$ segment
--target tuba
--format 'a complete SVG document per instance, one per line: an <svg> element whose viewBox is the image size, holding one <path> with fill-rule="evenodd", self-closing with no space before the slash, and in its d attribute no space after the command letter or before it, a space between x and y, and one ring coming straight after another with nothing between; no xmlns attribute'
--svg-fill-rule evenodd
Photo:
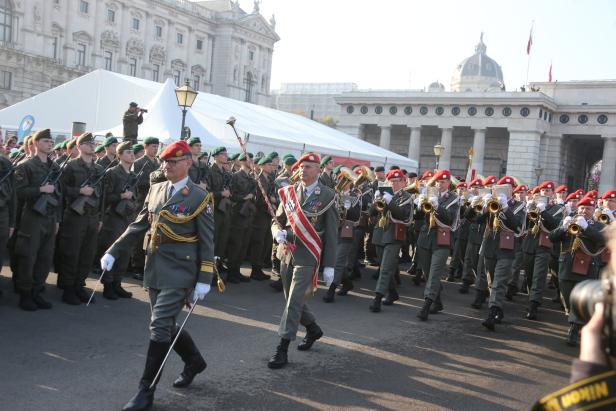
<svg viewBox="0 0 616 411"><path fill-rule="evenodd" d="M350 168L346 167L342 167L336 178L337 180L335 187L335 191L339 193L344 193L353 186L356 180L354 172Z"/></svg>

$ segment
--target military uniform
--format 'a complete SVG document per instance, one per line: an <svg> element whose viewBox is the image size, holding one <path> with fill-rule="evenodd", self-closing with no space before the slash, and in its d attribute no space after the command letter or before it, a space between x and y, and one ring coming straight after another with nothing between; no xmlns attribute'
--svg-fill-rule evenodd
<svg viewBox="0 0 616 411"><path fill-rule="evenodd" d="M10 229L16 227L17 199L15 189L14 168L10 160L0 156L0 262L4 262L4 253L6 249L9 238Z"/></svg>
<svg viewBox="0 0 616 411"><path fill-rule="evenodd" d="M256 190L255 207L255 211L252 220L252 228L250 237L250 241L248 245L251 265L251 279L260 280L269 279L269 276L264 274L262 270L265 259L266 244L271 243L272 239L269 228L271 223L272 217L270 213L266 202L258 186ZM273 195L273 186L271 186L270 177L261 172L258 178L264 191L268 196Z"/></svg>
<svg viewBox="0 0 616 411"><path fill-rule="evenodd" d="M143 116L141 111L132 112L128 110L123 114L123 129L124 141L128 141L132 144L137 144L138 134L138 126L143 123Z"/></svg>
<svg viewBox="0 0 616 411"><path fill-rule="evenodd" d="M111 163L116 162L117 165L117 160L114 156L114 158L110 158L109 156L105 155L96 161L96 164L100 165L103 169L108 169L114 165L110 166Z"/></svg>
<svg viewBox="0 0 616 411"><path fill-rule="evenodd" d="M231 174L215 162L210 168L207 178L207 184L210 192L214 197L214 201L215 207L214 211L215 231L214 230L215 238L214 242L215 248L215 255L223 259L226 255L226 248L229 238L231 223L231 215L232 205L230 197L225 198L221 195L224 190L230 190L231 180Z"/></svg>
<svg viewBox="0 0 616 411"><path fill-rule="evenodd" d="M324 185L332 189L334 189L335 185L335 182L331 174L331 172L325 169L320 175L319 177L319 181Z"/></svg>
<svg viewBox="0 0 616 411"><path fill-rule="evenodd" d="M205 163L199 159L198 161L193 160L191 168L189 170L189 176L193 182L199 185L207 182L208 167Z"/></svg>

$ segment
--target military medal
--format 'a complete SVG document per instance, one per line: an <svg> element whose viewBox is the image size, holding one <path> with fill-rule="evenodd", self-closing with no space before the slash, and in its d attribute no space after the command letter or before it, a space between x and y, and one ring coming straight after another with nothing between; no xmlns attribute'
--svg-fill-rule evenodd
<svg viewBox="0 0 616 411"><path fill-rule="evenodd" d="M189 191L187 187L185 186L181 191L181 192L183 196L187 196L189 193Z"/></svg>
<svg viewBox="0 0 616 411"><path fill-rule="evenodd" d="M317 186L314 190L314 194L317 195L319 195L321 190L320 191L320 187Z"/></svg>

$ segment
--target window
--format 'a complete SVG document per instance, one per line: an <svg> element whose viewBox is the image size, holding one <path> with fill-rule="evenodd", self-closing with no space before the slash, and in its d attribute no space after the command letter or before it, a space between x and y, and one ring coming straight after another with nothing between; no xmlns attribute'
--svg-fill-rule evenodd
<svg viewBox="0 0 616 411"><path fill-rule="evenodd" d="M81 0L80 3L80 12L84 14L88 14L89 8L89 4L87 1L83 0Z"/></svg>
<svg viewBox="0 0 616 411"><path fill-rule="evenodd" d="M12 28L13 14L11 4L8 0L0 0L0 42L12 42Z"/></svg>
<svg viewBox="0 0 616 411"><path fill-rule="evenodd" d="M180 86L181 74L180 70L175 70L174 73L174 80L177 87L179 87Z"/></svg>
<svg viewBox="0 0 616 411"><path fill-rule="evenodd" d="M110 23L115 23L115 11L111 9L108 9L107 12L107 22Z"/></svg>
<svg viewBox="0 0 616 411"><path fill-rule="evenodd" d="M160 81L159 80L160 66L159 64L153 64L152 75L152 80L156 82Z"/></svg>
<svg viewBox="0 0 616 411"><path fill-rule="evenodd" d="M137 18L133 18L132 21L132 28L137 31L139 30L140 22L141 21Z"/></svg>
<svg viewBox="0 0 616 411"><path fill-rule="evenodd" d="M254 59L254 51L250 50L249 53L249 60L253 61Z"/></svg>
<svg viewBox="0 0 616 411"><path fill-rule="evenodd" d="M183 44L183 34L181 33L177 33L177 44Z"/></svg>
<svg viewBox="0 0 616 411"><path fill-rule="evenodd" d="M113 56L112 52L108 51L104 51L104 55L105 69L109 71L112 71L112 60Z"/></svg>
<svg viewBox="0 0 616 411"><path fill-rule="evenodd" d="M58 57L58 37L53 37L52 40L52 57L53 59L57 59Z"/></svg>
<svg viewBox="0 0 616 411"><path fill-rule="evenodd" d="M77 65L80 66L85 66L86 64L86 45L81 43L77 45Z"/></svg>
<svg viewBox="0 0 616 411"><path fill-rule="evenodd" d="M11 89L12 77L12 73L7 71L1 71L0 74L0 89L4 89L9 90Z"/></svg>
<svg viewBox="0 0 616 411"><path fill-rule="evenodd" d="M129 75L136 77L137 69L137 59L135 58L130 58L129 61Z"/></svg>
<svg viewBox="0 0 616 411"><path fill-rule="evenodd" d="M196 43L196 49L198 50L202 50L203 48L203 41L199 39L198 39Z"/></svg>
<svg viewBox="0 0 616 411"><path fill-rule="evenodd" d="M161 38L162 37L162 33L163 29L162 26L156 25L155 28L155 35L157 38Z"/></svg>
<svg viewBox="0 0 616 411"><path fill-rule="evenodd" d="M199 91L199 87L201 79L200 75L196 75L194 76L193 85L193 89L197 91Z"/></svg>

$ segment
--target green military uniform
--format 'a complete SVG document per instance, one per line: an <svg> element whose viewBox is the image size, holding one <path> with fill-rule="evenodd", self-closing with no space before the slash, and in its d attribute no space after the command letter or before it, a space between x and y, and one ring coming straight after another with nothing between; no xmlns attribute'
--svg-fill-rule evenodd
<svg viewBox="0 0 616 411"><path fill-rule="evenodd" d="M136 144L138 137L138 126L143 123L143 115L142 111L132 112L128 110L123 114L123 129L124 141L128 141L132 144Z"/></svg>
<svg viewBox="0 0 616 411"><path fill-rule="evenodd" d="M251 265L251 279L260 280L269 279L269 276L264 274L262 270L265 259L266 244L273 242L269 228L272 218L265 200L258 186L256 190L255 209L252 221L252 228L250 237L250 241L248 245ZM270 177L264 173L259 173L260 184L268 196L274 196L274 188L271 184ZM265 158L258 163L262 166L264 162L269 160Z"/></svg>
<svg viewBox="0 0 616 411"><path fill-rule="evenodd" d="M0 156L0 262L4 261L4 253L6 249L9 238L10 229L16 227L17 199L15 189L14 168L10 160L4 157Z"/></svg>
<svg viewBox="0 0 616 411"><path fill-rule="evenodd" d="M214 197L214 202L215 206L214 211L215 230L214 232L215 238L214 242L215 248L214 254L222 259L227 255L226 251L230 233L232 204L229 197L225 198L221 195L224 190L230 190L231 182L231 174L215 162L210 168L207 178L207 185L210 192Z"/></svg>
<svg viewBox="0 0 616 411"><path fill-rule="evenodd" d="M208 168L203 160L199 160L197 161L193 160L191 168L189 170L189 176L193 182L197 184L206 183L207 181Z"/></svg>
<svg viewBox="0 0 616 411"><path fill-rule="evenodd" d="M319 181L324 185L332 189L334 189L335 185L335 182L332 176L330 171L324 170L323 170L319 177Z"/></svg>
<svg viewBox="0 0 616 411"><path fill-rule="evenodd" d="M477 276L477 272L479 261L479 255L481 244L483 240L483 234L485 230L485 226L477 221L479 214L475 212L474 208L472 206L467 208L464 214L464 220L468 222L468 238L465 252L463 265L461 293L467 293L470 286L474 282Z"/></svg>

